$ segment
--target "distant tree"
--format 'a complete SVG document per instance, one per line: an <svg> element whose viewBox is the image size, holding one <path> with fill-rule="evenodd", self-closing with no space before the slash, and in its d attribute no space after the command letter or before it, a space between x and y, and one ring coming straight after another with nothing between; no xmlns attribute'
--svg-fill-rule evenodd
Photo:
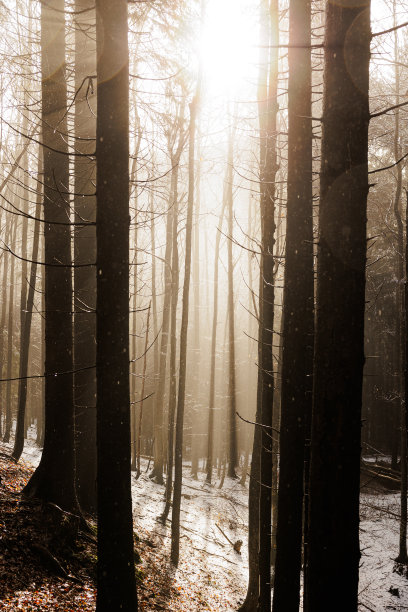
<svg viewBox="0 0 408 612"><path fill-rule="evenodd" d="M179 164L185 141L184 119L185 105L183 100L178 111L178 116L176 124L169 132L168 144L172 168L171 188L172 190L170 202L172 225L171 294L170 334L169 395L168 419L167 462L167 471L165 501L165 506L161 518L164 523L167 519L171 504L173 480L174 450L174 428L177 400L177 308L179 289L179 264L178 241L178 216L179 200L178 188Z"/></svg>
<svg viewBox="0 0 408 612"><path fill-rule="evenodd" d="M10 245L11 252L10 271L10 279L8 295L8 309L7 316L8 320L7 333L7 349L6 358L7 362L6 375L7 380L6 387L6 403L5 426L3 441L8 443L10 440L12 424L12 379L13 346L14 326L14 312L16 288L15 283L15 270L16 258L14 254L16 247L18 220L17 216L12 223L13 227Z"/></svg>
<svg viewBox="0 0 408 612"><path fill-rule="evenodd" d="M227 164L224 195L226 202L228 226L227 258L228 264L228 375L228 434L229 438L228 451L228 476L231 478L236 478L236 468L238 460L237 451L236 398L235 329L234 294L234 270L232 245L233 237L233 174L234 152L234 136L235 128L230 128L228 145Z"/></svg>
<svg viewBox="0 0 408 612"><path fill-rule="evenodd" d="M334 611L358 611L359 531L360 454L362 388L364 356L365 269L366 263L366 224L368 185L368 135L369 113L368 97L370 44L370 0L366 0L356 5L328 3L326 13L322 148L317 280L317 310L315 340L313 405L311 451L309 543L305 606L308 612L320 612L329 608Z"/></svg>
<svg viewBox="0 0 408 612"><path fill-rule="evenodd" d="M29 281L29 288L25 306L26 314L23 328L20 361L20 374L18 401L16 427L16 431L12 456L17 462L21 456L24 446L25 421L27 394L27 379L29 360L30 337L32 324L32 317L34 305L34 294L36 289L39 245L40 231L42 196L42 157L43 153L41 149L38 154L37 181L37 187L34 232L31 259L31 263Z"/></svg>
<svg viewBox="0 0 408 612"><path fill-rule="evenodd" d="M9 266L9 258L4 252L3 256L2 275L2 305L0 323L0 368L1 378L5 377L6 360L4 359L5 339L5 335L7 308L7 295ZM12 234L12 221L7 216L4 226L4 239L7 244L10 242ZM0 435L2 435L3 403L5 385L1 382L0 387Z"/></svg>
<svg viewBox="0 0 408 612"><path fill-rule="evenodd" d="M98 524L97 611L137 610L137 600L134 565L131 484L130 405L129 369L129 109L129 78L127 0L97 0L97 130L96 135L97 179L97 215L96 219L97 251L97 490Z"/></svg>
<svg viewBox="0 0 408 612"><path fill-rule="evenodd" d="M190 105L189 144L189 167L187 216L186 221L186 235L185 258L181 328L180 335L180 356L179 379L176 420L175 453L175 470L172 513L171 552L171 561L174 566L178 567L179 557L180 531L180 517L182 482L183 429L184 421L186 374L187 362L187 348L190 282L191 268L191 250L194 202L194 167L195 133L197 108L199 97L197 92Z"/></svg>
<svg viewBox="0 0 408 612"><path fill-rule="evenodd" d="M162 323L160 345L160 353L157 390L155 399L154 418L154 466L151 475L159 484L163 484L164 442L164 398L167 364L167 356L169 344L170 316L172 304L172 291L174 276L172 279L172 251L174 239L173 234L173 225L175 210L174 194L177 194L180 158L183 150L184 138L181 134L180 118L174 125L168 128L168 144L172 169L171 176L170 193L166 223L166 243L164 261L164 290ZM170 393L170 402L174 400L174 396ZM176 147L177 137L178 142Z"/></svg>
<svg viewBox="0 0 408 612"><path fill-rule="evenodd" d="M213 300L213 312L211 342L210 367L209 394L208 409L208 424L206 482L211 485L212 479L213 466L214 458L214 424L215 402L216 346L217 336L218 313L219 271L219 261L221 232L226 204L226 196L223 199L215 241L214 258L214 277ZM224 184L224 191L226 188L226 184Z"/></svg>

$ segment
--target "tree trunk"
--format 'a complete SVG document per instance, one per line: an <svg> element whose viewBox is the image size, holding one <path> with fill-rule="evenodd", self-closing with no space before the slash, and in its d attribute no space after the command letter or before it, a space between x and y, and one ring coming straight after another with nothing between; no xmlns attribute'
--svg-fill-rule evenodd
<svg viewBox="0 0 408 612"><path fill-rule="evenodd" d="M34 234L32 250L30 275L29 284L29 289L25 308L26 314L24 322L20 360L20 374L16 431L13 451L12 456L17 462L20 458L24 447L24 426L26 409L27 393L27 379L29 359L29 350L31 330L32 316L34 304L34 297L36 285L40 230L40 224L42 197L41 177L42 173L42 150L38 152L37 193L35 215Z"/></svg>
<svg viewBox="0 0 408 612"><path fill-rule="evenodd" d="M224 196L223 200L216 237L214 257L214 272L213 315L212 328L211 351L210 374L209 397L209 407L207 453L207 469L206 482L211 485L213 466L214 444L214 424L215 402L215 377L217 324L218 322L218 287L219 265L219 258L221 234L222 227L226 204L226 199Z"/></svg>
<svg viewBox="0 0 408 612"><path fill-rule="evenodd" d="M183 434L185 399L186 369L189 299L191 264L191 248L193 211L194 205L194 161L195 127L198 99L198 91L190 105L189 146L189 169L188 192L188 201L186 225L185 265L183 291L181 333L180 331L180 356L179 379L176 424L175 453L175 470L172 515L171 550L171 561L174 566L178 567L179 557L181 493L182 489L182 466Z"/></svg>
<svg viewBox="0 0 408 612"><path fill-rule="evenodd" d="M96 145L97 167L97 210L96 225L97 247L97 368L97 493L98 521L97 612L111 612L115 610L138 610L134 565L131 484L130 403L129 372L129 82L127 0L96 0L97 22L97 132Z"/></svg>
<svg viewBox="0 0 408 612"><path fill-rule="evenodd" d="M135 440L136 448L136 478L140 477L141 471L140 461L141 451L141 436L143 416L143 412L144 396L146 375L147 359L148 346L149 332L150 321L151 301L148 308L146 326L145 343L143 359L143 366L142 381L141 394L139 414L138 423L137 436Z"/></svg>
<svg viewBox="0 0 408 612"><path fill-rule="evenodd" d="M40 463L24 490L25 496L53 502L65 509L78 510L74 479L74 441L72 327L72 275L69 195L67 191L69 183L69 164L66 138L67 128L67 93L65 63L65 0L50 0L41 5L42 123L44 178L44 212L45 292L45 417L44 448Z"/></svg>
<svg viewBox="0 0 408 612"><path fill-rule="evenodd" d="M7 305L7 295L9 264L9 258L5 250L2 255L3 259L2 288L2 308L0 324L0 370L1 378L6 377L5 370L4 350L5 340ZM12 222L7 216L4 229L4 240L7 245L12 238ZM0 385L0 437L2 434L3 401L5 384L3 381Z"/></svg>
<svg viewBox="0 0 408 612"><path fill-rule="evenodd" d="M326 611L329 601L332 612L357 611L358 600L359 536L359 490L362 384L364 357L364 320L365 298L366 232L368 181L367 153L369 114L368 97L370 42L370 0L366 0L357 6L327 3L326 19L322 150L317 281L317 310L315 344L310 490L309 546L307 578L307 610L314 612Z"/></svg>
<svg viewBox="0 0 408 612"><path fill-rule="evenodd" d="M165 280L160 347L160 355L158 379L158 383L155 395L154 424L154 465L153 470L150 476L156 480L159 484L163 484L164 441L164 396L166 377L166 372L170 319L171 295L171 269L170 262L172 254L172 228L174 211L171 196L169 200L169 207L167 215L166 228L166 244L164 262L164 274ZM177 179L176 173L172 171L170 193L174 194L174 184Z"/></svg>
<svg viewBox="0 0 408 612"><path fill-rule="evenodd" d="M273 605L273 612L298 612L300 603L300 581L302 541L303 495L306 424L310 422L312 398L314 281L313 270L313 226L311 88L311 1L299 0L290 0L288 110L288 164L285 273L283 303L283 316L280 447L278 507Z"/></svg>
<svg viewBox="0 0 408 612"><path fill-rule="evenodd" d="M260 194L262 241L262 257L260 281L260 330L261 406L260 416L261 430L261 457L259 522L259 574L260 586L259 609L263 612L270 610L271 604L271 524L273 441L272 435L273 419L274 376L273 349L274 309L274 285L275 267L274 263L275 205L275 178L277 170L276 149L276 121L277 109L278 51L276 46L279 38L278 15L278 0L262 1L262 26L265 30L261 40L274 41L269 54L269 65L266 56L260 68L258 99L261 147L260 160Z"/></svg>
<svg viewBox="0 0 408 612"><path fill-rule="evenodd" d="M228 262L228 335L229 339L228 348L228 423L229 442L228 451L228 477L233 478L237 478L236 472L237 460L236 400L235 354L235 325L234 302L234 292L233 277L234 269L232 251L233 229L233 151L234 129L231 129L229 137L228 149L227 170L225 180L226 184L224 193L227 201L228 217L228 240L227 244Z"/></svg>
<svg viewBox="0 0 408 612"><path fill-rule="evenodd" d="M10 439L12 424L12 383L11 379L12 375L13 355L14 316L15 294L15 257L12 253L11 257L10 270L9 299L8 300L8 322L7 345L7 365L6 376L7 380L6 385L6 411L5 430L3 440L3 442L9 443ZM14 225L10 249L15 253L17 229L17 216L14 220Z"/></svg>
<svg viewBox="0 0 408 612"><path fill-rule="evenodd" d="M193 334L192 360L194 364L193 385L193 389L192 394L195 400L195 405L192 406L192 423L191 446L191 474L194 479L198 479L199 458L201 449L200 436L202 414L201 405L200 364L201 360L200 347L200 243L200 180L201 176L200 163L201 155L199 150L197 156L196 185L197 189L195 201L193 262L192 272L194 295L194 304L193 309L194 315Z"/></svg>
<svg viewBox="0 0 408 612"><path fill-rule="evenodd" d="M172 200L173 212L172 243L172 262L171 266L172 282L171 307L170 346L170 379L168 421L168 446L167 473L165 499L165 506L161 518L163 525L167 519L170 510L173 479L174 437L174 430L175 414L177 403L177 370L176 365L177 343L177 311L179 284L179 260L177 238L178 212L178 201L177 182L175 182L175 190ZM177 166L174 171L178 171L178 161Z"/></svg>
<svg viewBox="0 0 408 612"><path fill-rule="evenodd" d="M90 155L90 157L74 157L74 197L75 223L85 223L75 227L74 238L74 263L86 266L74 268L74 392L75 414L76 477L78 499L83 511L96 513L96 375L94 366L96 358L96 277L93 265L96 258L96 235L95 226L88 223L95 222L96 206L95 188L96 166L95 161L91 156L95 147L94 141L96 130L96 100L92 77L96 69L95 22L96 17L93 0L76 0L75 7L75 89L76 93L74 122L75 136L75 151Z"/></svg>

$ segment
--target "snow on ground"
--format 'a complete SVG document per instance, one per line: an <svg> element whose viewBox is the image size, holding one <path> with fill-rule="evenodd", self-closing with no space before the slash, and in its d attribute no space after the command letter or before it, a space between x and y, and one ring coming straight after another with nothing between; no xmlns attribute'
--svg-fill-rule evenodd
<svg viewBox="0 0 408 612"><path fill-rule="evenodd" d="M171 569L169 561L171 525L169 520L165 527L156 519L163 512L163 487L152 482L146 473L146 464L138 481L132 474L132 486L136 529L139 535L145 534L166 550L166 569L184 592L188 595L193 584L200 601L190 603L191 607L178 607L177 602L168 606L167 610L235 610L245 597L248 576L247 543L247 505L248 487L226 478L222 489L204 484L205 474L200 474L199 480L192 479L187 465L183 470L183 487L181 517L180 563L177 570ZM234 543L240 539L243 543L241 555L236 552L225 536Z"/></svg>
<svg viewBox="0 0 408 612"><path fill-rule="evenodd" d="M142 460L142 473L139 479L132 472L132 486L135 528L139 536L152 544L152 556L156 558L161 571L180 594L179 598L168 600L164 597L161 608L156 606L151 608L171 611L236 610L240 601L245 597L248 573L247 564L247 506L248 484L243 488L237 481L226 479L222 489L218 489L218 479L212 487L205 484L205 475L200 473L199 480L192 479L187 464L184 469L181 526L180 565L175 570L169 562L171 525L169 520L165 526L157 520L163 509L164 488L148 478L147 461ZM361 494L361 557L359 592L359 611L383 612L392 611L408 611L408 578L393 571L398 550L399 532L399 494L371 490ZM31 427L22 458L26 462L37 466L41 452L35 443L35 431ZM242 555L238 554L219 529L234 543L242 539Z"/></svg>
<svg viewBox="0 0 408 612"><path fill-rule="evenodd" d="M395 564L394 560L398 554L399 534L399 493L382 493L362 494L361 499L360 549L362 555L361 559L359 589L360 610L372 610L376 612L389 611L408 611L408 579L393 571Z"/></svg>

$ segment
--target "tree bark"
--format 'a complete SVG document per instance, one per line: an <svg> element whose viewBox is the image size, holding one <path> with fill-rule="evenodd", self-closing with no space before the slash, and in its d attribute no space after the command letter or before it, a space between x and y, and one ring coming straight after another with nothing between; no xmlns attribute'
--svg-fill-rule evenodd
<svg viewBox="0 0 408 612"><path fill-rule="evenodd" d="M96 155L97 159L97 210L96 225L97 247L97 369L97 494L98 516L97 612L111 612L115 610L138 610L135 580L133 541L131 485L130 404L129 369L129 104L129 78L127 0L97 0L97 117Z"/></svg>
<svg viewBox="0 0 408 612"><path fill-rule="evenodd" d="M402 167L399 163L396 168L396 190L394 196L393 208L397 226L397 281L396 293L397 309L396 332L398 347L398 370L400 417L400 470L401 474L400 505L401 511L399 541L399 552L396 561L402 564L408 564L407 541L407 430L406 425L407 421L405 387L406 355L405 351L406 341L405 308L406 310L404 279L404 233L401 209L402 181ZM400 75L398 43L398 32L394 31L394 47L395 99L395 104L398 105L400 101ZM396 108L394 118L394 156L395 162L401 157L400 132L400 115L399 108ZM394 26L396 26L396 14L397 8L394 0L393 4Z"/></svg>
<svg viewBox="0 0 408 612"><path fill-rule="evenodd" d="M260 35L268 44L273 41L269 54L261 63L258 92L258 102L261 146L260 159L260 196L262 244L262 257L260 281L260 326L259 337L260 341L261 397L260 421L261 425L260 478L259 525L259 578L260 582L259 609L263 612L270 610L271 604L271 516L272 494L273 440L272 434L273 418L274 376L273 347L274 312L274 288L275 266L274 259L275 229L275 178L277 170L276 147L277 88L278 74L278 50L276 46L279 39L278 12L278 4L276 0L262 1L262 27L266 32Z"/></svg>
<svg viewBox="0 0 408 612"><path fill-rule="evenodd" d="M65 0L49 0L41 4L41 57L42 79L42 136L43 142L44 186L45 332L45 416L44 447L40 463L23 492L26 497L34 497L55 503L64 509L78 511L75 489L74 462L73 360L72 331L72 274L69 195L69 164L67 140L67 92L65 62Z"/></svg>
<svg viewBox="0 0 408 612"><path fill-rule="evenodd" d="M79 503L84 511L96 513L96 375L94 366L96 359L96 277L93 265L96 258L96 235L95 226L87 223L95 222L96 208L95 186L96 164L92 154L95 148L96 120L96 98L92 77L95 73L96 67L95 25L96 16L94 0L75 0L75 89L76 95L74 111L75 150L90 157L74 157L74 198L75 222L86 224L74 227L74 263L86 266L74 268L74 370L75 436L76 464L76 486Z"/></svg>
<svg viewBox="0 0 408 612"><path fill-rule="evenodd" d="M327 610L328 601L332 611L357 611L358 602L359 534L359 489L362 383L364 359L364 330L367 198L368 192L368 167L367 156L369 113L368 96L370 45L370 0L366 0L357 6L327 3L326 19L322 149L317 282L317 310L315 342L310 484L309 548L307 576L307 611L316 612Z"/></svg>
<svg viewBox="0 0 408 612"><path fill-rule="evenodd" d="M278 507L273 605L273 612L298 612L300 603L300 582L302 539L303 496L305 448L306 426L310 421L312 401L314 281L313 268L313 227L311 84L311 1L291 0L289 7L289 47L288 56L289 70L288 93L288 161L285 270L283 308L280 449Z"/></svg>

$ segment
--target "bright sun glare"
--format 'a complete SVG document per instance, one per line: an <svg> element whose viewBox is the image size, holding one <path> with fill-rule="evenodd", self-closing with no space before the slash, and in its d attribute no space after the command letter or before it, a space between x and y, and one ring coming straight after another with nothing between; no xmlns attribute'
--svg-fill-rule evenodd
<svg viewBox="0 0 408 612"><path fill-rule="evenodd" d="M236 94L255 73L258 53L258 27L254 3L247 0L207 0L205 12L205 18L200 47L201 58L206 86L212 93L224 95Z"/></svg>

